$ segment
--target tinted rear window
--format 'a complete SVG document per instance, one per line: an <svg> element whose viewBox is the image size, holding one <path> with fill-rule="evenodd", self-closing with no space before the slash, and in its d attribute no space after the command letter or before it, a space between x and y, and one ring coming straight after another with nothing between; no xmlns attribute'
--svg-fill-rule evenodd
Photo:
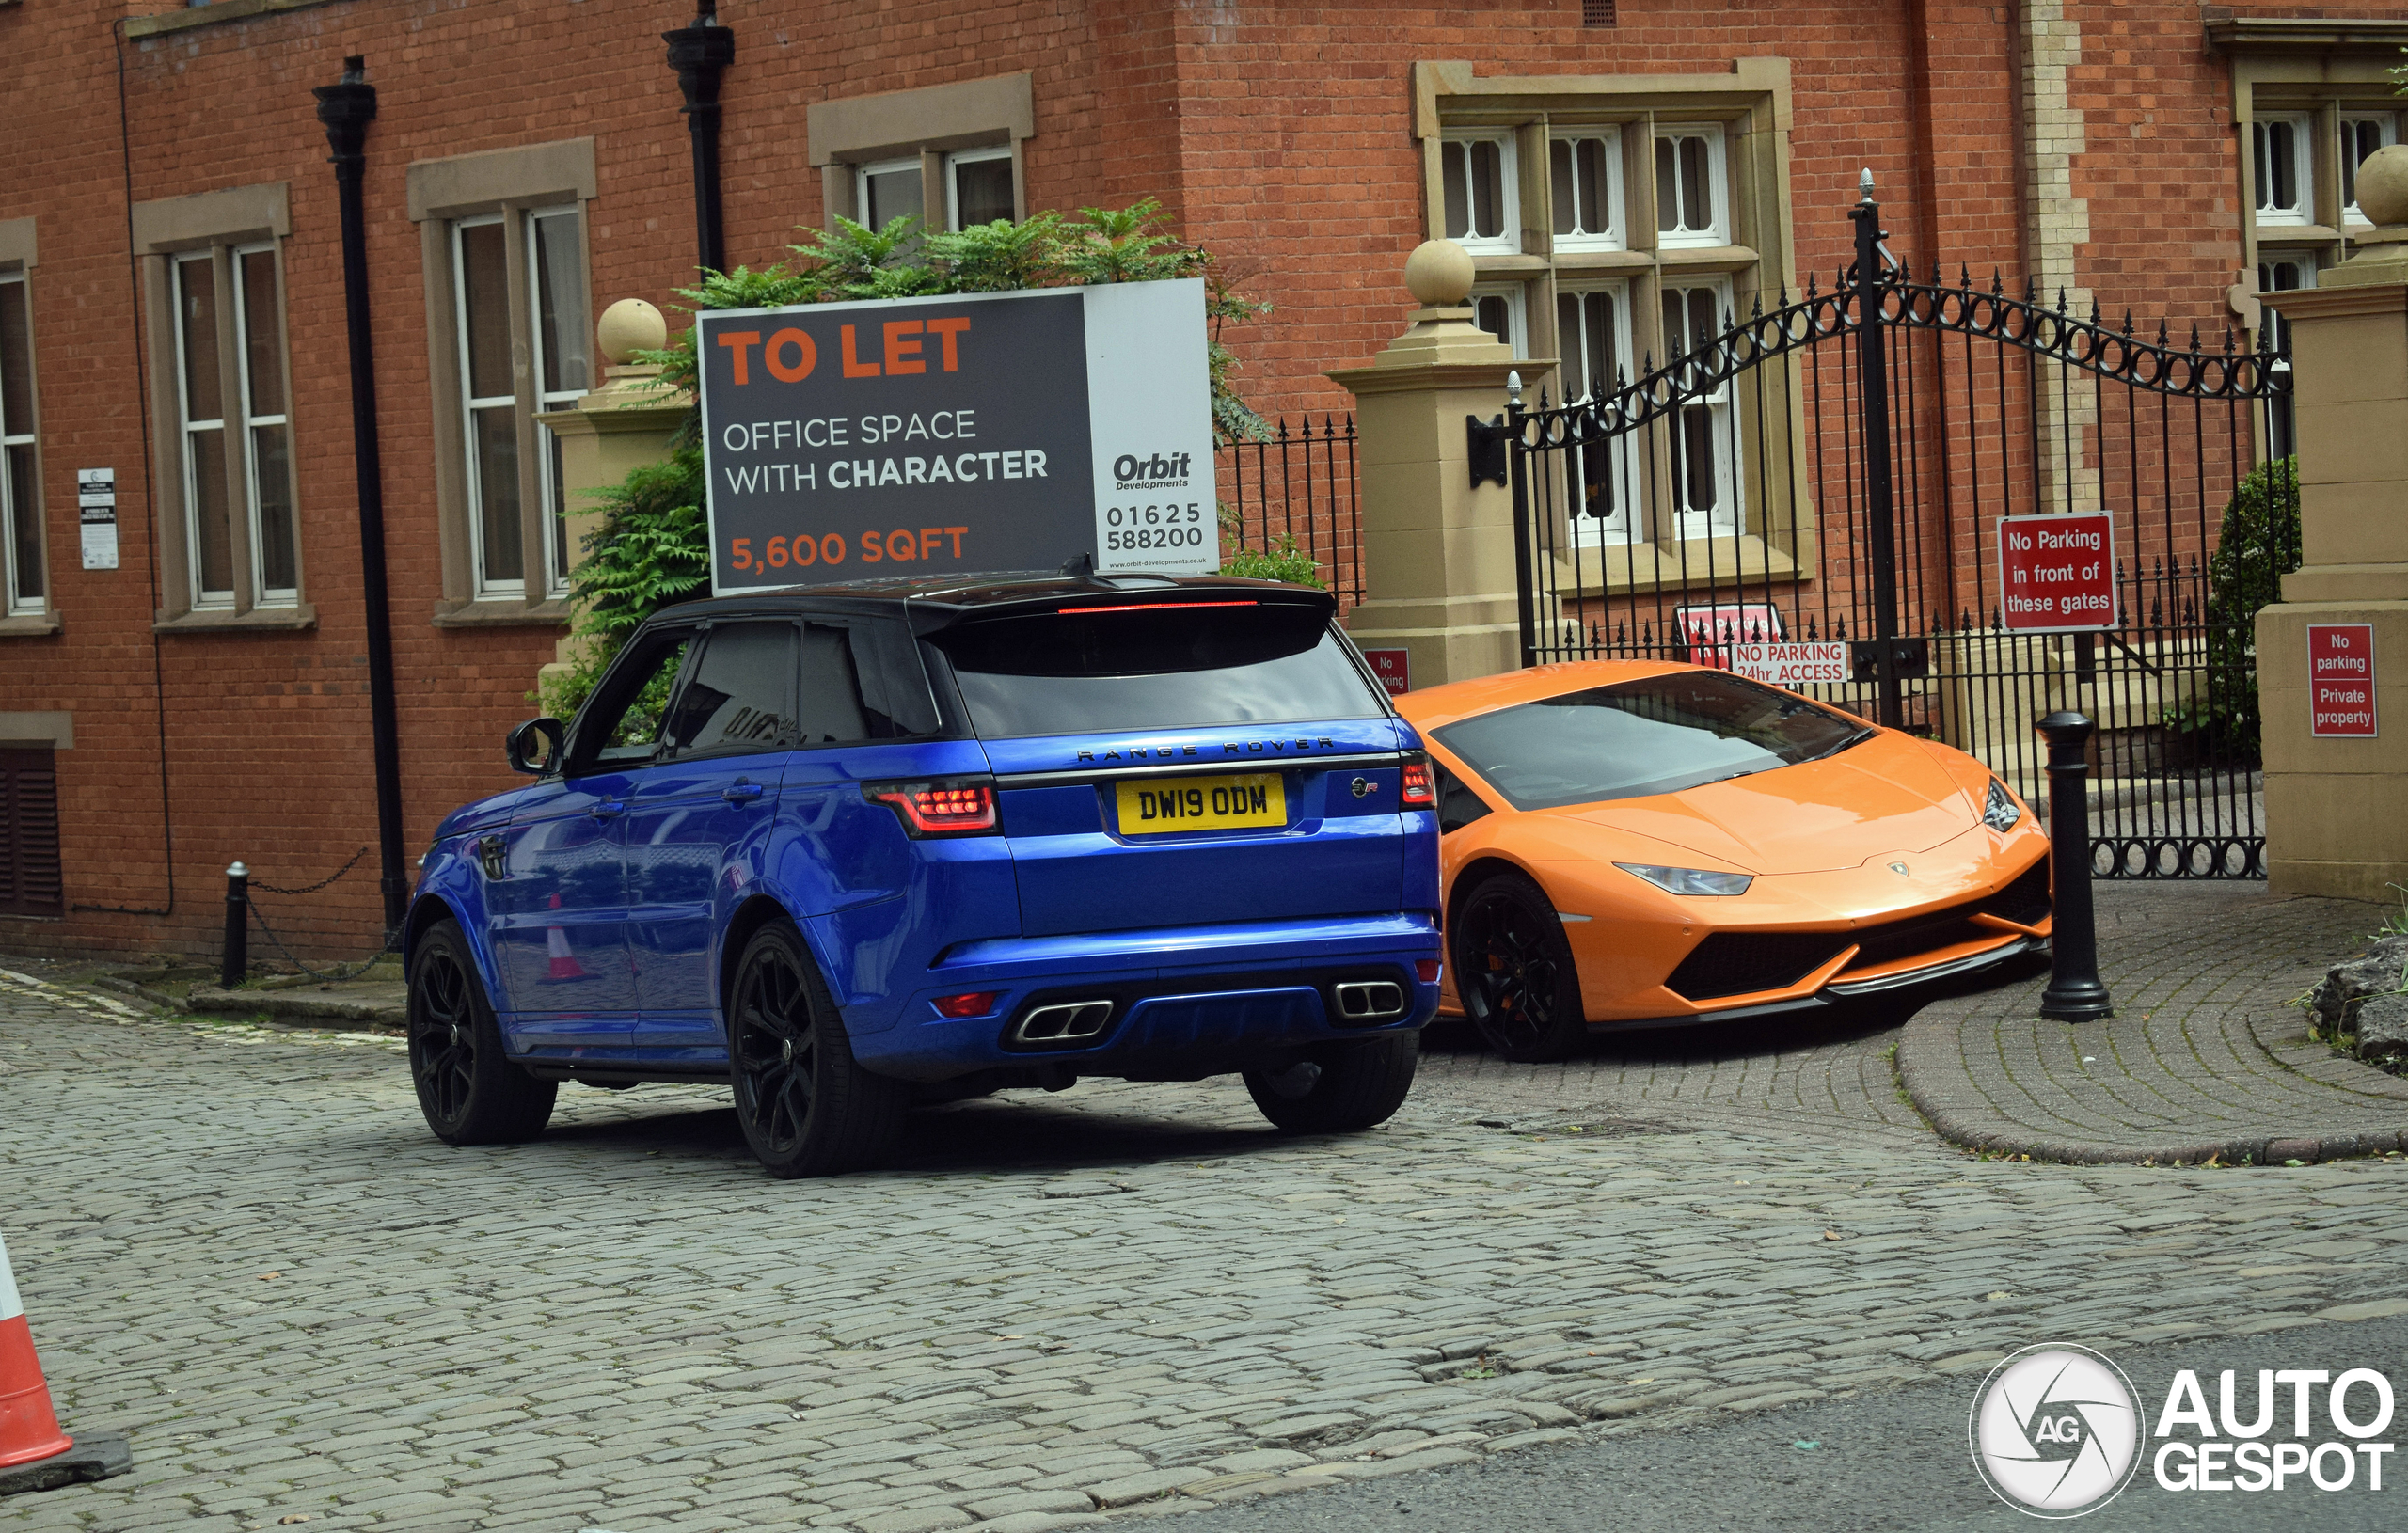
<svg viewBox="0 0 2408 1533"><path fill-rule="evenodd" d="M1843 748L1863 734L1863 726L1804 700L1731 674L1687 671L1527 703L1438 729L1435 737L1520 809L1530 810L1662 794L1811 760Z"/></svg>
<svg viewBox="0 0 2408 1533"><path fill-rule="evenodd" d="M949 660L977 734L990 737L1259 723L1299 723L1381 716L1386 706L1358 671L1347 644L1314 608L1250 604L1223 607L1186 605L1042 613L964 624L938 634L934 641Z"/></svg>

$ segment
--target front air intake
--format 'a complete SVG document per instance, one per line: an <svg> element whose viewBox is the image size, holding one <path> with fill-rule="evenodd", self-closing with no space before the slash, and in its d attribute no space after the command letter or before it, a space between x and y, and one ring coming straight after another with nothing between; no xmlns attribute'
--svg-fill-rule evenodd
<svg viewBox="0 0 2408 1533"><path fill-rule="evenodd" d="M1048 1004L1032 1008L1006 1032L1006 1044L1023 1047L1070 1046L1085 1042L1101 1034L1112 1018L1115 1004L1107 998Z"/></svg>

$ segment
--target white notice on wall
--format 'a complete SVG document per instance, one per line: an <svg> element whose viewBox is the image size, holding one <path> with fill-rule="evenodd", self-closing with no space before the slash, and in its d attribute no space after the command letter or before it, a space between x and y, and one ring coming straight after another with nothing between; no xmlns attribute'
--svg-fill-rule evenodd
<svg viewBox="0 0 2408 1533"><path fill-rule="evenodd" d="M114 468L89 468L77 470L82 567L87 570L113 570L119 568L119 559L114 476Z"/></svg>

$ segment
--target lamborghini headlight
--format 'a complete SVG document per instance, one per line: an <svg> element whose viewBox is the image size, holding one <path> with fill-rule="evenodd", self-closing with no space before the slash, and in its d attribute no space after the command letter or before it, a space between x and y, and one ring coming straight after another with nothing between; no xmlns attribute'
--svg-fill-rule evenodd
<svg viewBox="0 0 2408 1533"><path fill-rule="evenodd" d="M2020 819L2023 811L2001 781L1994 778L1989 782L1986 805L1982 816L1985 824L1994 830L2003 833L2012 830Z"/></svg>
<svg viewBox="0 0 2408 1533"><path fill-rule="evenodd" d="M1751 875L1657 865L1620 863L1615 866L1665 891L1678 895L1734 896L1745 893L1753 879Z"/></svg>

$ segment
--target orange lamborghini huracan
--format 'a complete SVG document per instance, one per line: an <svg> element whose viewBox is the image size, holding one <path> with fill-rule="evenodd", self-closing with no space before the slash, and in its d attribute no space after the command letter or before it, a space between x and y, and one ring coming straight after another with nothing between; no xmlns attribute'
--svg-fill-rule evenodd
<svg viewBox="0 0 2408 1533"><path fill-rule="evenodd" d="M1978 969L2046 946L2052 924L2047 840L2031 811L1981 763L1950 747L1884 729L1806 698L1718 670L1656 662L1594 661L1552 665L1403 694L1397 706L1421 735L1436 766L1449 958L1444 1005L1465 1014L1493 1050L1521 1062L1562 1057L1592 1031L1771 1016Z"/></svg>

